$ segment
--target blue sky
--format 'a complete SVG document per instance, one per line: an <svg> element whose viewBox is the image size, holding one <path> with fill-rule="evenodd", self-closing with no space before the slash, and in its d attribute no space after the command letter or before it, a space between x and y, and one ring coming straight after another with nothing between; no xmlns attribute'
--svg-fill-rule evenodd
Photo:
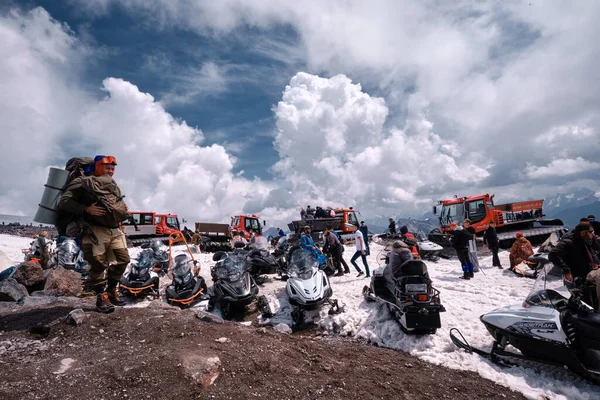
<svg viewBox="0 0 600 400"><path fill-rule="evenodd" d="M39 196L28 188L42 185L50 165L62 165L69 156L102 152L120 156L119 179L133 206L221 220L236 212L257 212L284 223L304 204L355 206L365 215L421 215L439 198L493 191L500 202L549 196L578 187L598 187L600 166L591 143L598 142L600 118L596 105L600 101L599 74L600 48L594 39L600 31L594 18L600 7L597 3L558 4L543 2L455 2L386 0L333 2L256 0L189 1L179 0L14 1L0 6L0 39L7 45L0 49L0 124L4 141L0 168L23 162L31 166L0 183L0 213L31 215ZM32 142L49 151L30 152Z"/></svg>

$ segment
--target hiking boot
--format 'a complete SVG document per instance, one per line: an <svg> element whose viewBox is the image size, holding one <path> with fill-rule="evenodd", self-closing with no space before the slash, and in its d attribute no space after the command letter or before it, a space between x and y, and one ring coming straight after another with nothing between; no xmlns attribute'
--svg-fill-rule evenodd
<svg viewBox="0 0 600 400"><path fill-rule="evenodd" d="M121 299L118 291L116 288L111 291L108 292L108 296L111 303L116 306L122 306L126 305L126 302Z"/></svg>
<svg viewBox="0 0 600 400"><path fill-rule="evenodd" d="M498 265L497 268L502 269L504 268L500 265Z"/></svg>
<svg viewBox="0 0 600 400"><path fill-rule="evenodd" d="M357 278L363 275L364 273L365 272L361 271L357 274Z"/></svg>
<svg viewBox="0 0 600 400"><path fill-rule="evenodd" d="M459 277L462 279L469 280L470 278L470 274L468 272L464 272L463 276Z"/></svg>
<svg viewBox="0 0 600 400"><path fill-rule="evenodd" d="M341 271L339 272L338 272L333 276L339 276L337 277L342 276L345 274Z"/></svg>
<svg viewBox="0 0 600 400"><path fill-rule="evenodd" d="M344 274L348 274L352 271L349 270L344 270Z"/></svg>
<svg viewBox="0 0 600 400"><path fill-rule="evenodd" d="M469 272L469 276L470 278L474 278L474 272Z"/></svg>
<svg viewBox="0 0 600 400"><path fill-rule="evenodd" d="M109 294L105 292L104 292L97 295L96 310L103 313L110 313L114 311L114 307L112 303L110 302L109 298Z"/></svg>

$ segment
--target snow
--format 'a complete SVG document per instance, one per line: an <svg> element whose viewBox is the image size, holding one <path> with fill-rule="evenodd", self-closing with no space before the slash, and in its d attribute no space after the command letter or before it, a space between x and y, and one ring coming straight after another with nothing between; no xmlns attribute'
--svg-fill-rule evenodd
<svg viewBox="0 0 600 400"><path fill-rule="evenodd" d="M0 234L0 250L13 262L9 265L5 265L9 263L3 262L0 266L0 271L1 271L13 265L15 265L23 261L24 257L20 249L29 249L31 242L35 239L31 238L27 238L4 234Z"/></svg>
<svg viewBox="0 0 600 400"><path fill-rule="evenodd" d="M355 337L380 346L405 351L425 361L455 369L470 371L499 384L520 392L530 399L589 399L600 398L600 388L562 368L531 363L525 367L505 367L497 365L479 356L457 349L449 338L449 330L455 327L459 329L472 346L490 350L492 339L479 319L481 315L494 309L513 304L521 304L530 291L534 281L526 278L520 278L505 269L501 270L491 266L491 257L480 257L481 272L475 274L475 279L461 280L462 271L457 261L440 259L437 263L428 262L428 268L435 287L441 291L441 300L447 311L442 314L442 327L435 335L417 336L404 334L385 307L365 301L362 294L363 287L369 284L369 279L356 277L356 272L349 262L354 251L349 245L343 255L353 272L342 277L332 277L333 297L344 305L344 313L329 316L327 305L307 316L331 334ZM291 325L291 308L285 294L285 283L271 276L272 280L260 287L260 294L266 295L278 313L270 319L259 318L259 323L274 326L281 323ZM31 239L0 235L0 249L17 262L23 258L19 249L28 247ZM210 267L214 264L211 254L194 254L194 258L200 261L202 275L211 286ZM381 246L371 242L371 255L367 257L371 271L378 267L377 259L383 254ZM508 266L508 252L501 252L499 256L503 265ZM185 252L185 246L176 246L173 253ZM140 248L130 250L132 259L138 254ZM165 286L167 278L161 278L161 286ZM135 306L146 306L148 301ZM221 314L217 307L215 314Z"/></svg>

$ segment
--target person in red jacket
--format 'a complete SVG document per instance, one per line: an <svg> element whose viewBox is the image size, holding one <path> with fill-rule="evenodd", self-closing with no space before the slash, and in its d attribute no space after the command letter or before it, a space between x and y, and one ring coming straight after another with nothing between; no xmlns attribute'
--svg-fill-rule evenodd
<svg viewBox="0 0 600 400"><path fill-rule="evenodd" d="M410 238L414 239L410 241L412 245L411 248L411 252L414 259L420 259L420 256L417 245L412 243L417 243L415 236L407 230L409 229L406 227L408 226L404 225L400 228L400 232L402 236L403 241L406 242L406 239Z"/></svg>

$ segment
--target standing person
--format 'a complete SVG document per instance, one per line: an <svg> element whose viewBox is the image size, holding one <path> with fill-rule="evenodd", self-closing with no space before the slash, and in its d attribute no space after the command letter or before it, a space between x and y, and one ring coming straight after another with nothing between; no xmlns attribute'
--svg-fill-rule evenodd
<svg viewBox="0 0 600 400"><path fill-rule="evenodd" d="M389 233L393 235L396 234L396 224L393 218L389 218L389 223L388 227L389 229Z"/></svg>
<svg viewBox="0 0 600 400"><path fill-rule="evenodd" d="M357 278L363 275L363 271L360 269L356 263L357 258L361 256L366 273L365 277L370 277L369 267L367 263L366 254L366 248L363 236L361 231L357 229L354 235L356 247L356 253L351 257L351 262L358 272Z"/></svg>
<svg viewBox="0 0 600 400"><path fill-rule="evenodd" d="M303 206L302 208L301 206L300 214L301 220L305 220L306 218L306 211Z"/></svg>
<svg viewBox="0 0 600 400"><path fill-rule="evenodd" d="M191 241L195 249L196 253L200 254L201 251L200 250L201 236L198 229L197 228L192 236Z"/></svg>
<svg viewBox="0 0 600 400"><path fill-rule="evenodd" d="M334 210L331 208L330 207L329 214L331 218L335 218L336 215Z"/></svg>
<svg viewBox="0 0 600 400"><path fill-rule="evenodd" d="M471 272L479 272L479 266L477 253L476 236L476 232L475 228L471 224L471 220L468 218L464 220L463 225L464 230L470 234L471 234L471 239L469 242L469 257L470 265L472 269Z"/></svg>
<svg viewBox="0 0 600 400"><path fill-rule="evenodd" d="M368 232L368 228L364 221L361 221L360 224L359 230L361 231L365 245L366 249L366 255L370 255L369 240Z"/></svg>
<svg viewBox="0 0 600 400"><path fill-rule="evenodd" d="M36 246L38 249L40 256L40 264L45 271L48 267L48 262L50 258L49 249L48 251L49 244L49 240L47 239L48 233L47 231L41 231L37 239Z"/></svg>
<svg viewBox="0 0 600 400"><path fill-rule="evenodd" d="M306 212L307 216L310 216L314 218L315 210L309 205L307 205Z"/></svg>
<svg viewBox="0 0 600 400"><path fill-rule="evenodd" d="M489 226L486 230L483 237L483 244L489 248L493 255L492 260L492 266L498 267L499 269L503 269L500 262L498 255L499 247L499 242L496 230L495 229L496 225L496 221L491 221Z"/></svg>
<svg viewBox="0 0 600 400"><path fill-rule="evenodd" d="M517 232L515 236L516 236L516 240L513 244L511 248L509 257L510 263L510 270L514 272L517 265L526 260L534 254L531 243L525 238L522 232Z"/></svg>
<svg viewBox="0 0 600 400"><path fill-rule="evenodd" d="M338 272L335 276L344 276L344 271L342 270L341 259L342 259L343 247L341 243L335 234L334 235L328 227L324 232L325 240L325 244L323 250L324 252L327 251L331 254L334 266Z"/></svg>
<svg viewBox="0 0 600 400"><path fill-rule="evenodd" d="M332 226L329 226L327 229L335 235L342 245L342 256L340 259L341 263L344 268L344 273L349 275L350 271L350 270L348 265L343 256L344 250L345 252L345 247L342 242L342 240L338 233L334 231Z"/></svg>
<svg viewBox="0 0 600 400"><path fill-rule="evenodd" d="M113 178L117 163L113 156L95 156L93 175L77 177L69 184L58 205L59 209L71 214L85 225L81 240L84 257L89 264L88 285L97 293L96 309L101 312L107 313L114 312L114 305L121 306L125 304L119 296L117 287L130 260L124 234L119 228L119 223L127 219L129 215L120 190ZM107 281L103 279L106 270Z"/></svg>
<svg viewBox="0 0 600 400"><path fill-rule="evenodd" d="M472 267L470 263L468 245L471 238L471 234L465 231L464 229L453 222L450 226L450 228L452 231L452 245L454 249L455 249L463 271L463 275L462 278L467 280L474 277Z"/></svg>

